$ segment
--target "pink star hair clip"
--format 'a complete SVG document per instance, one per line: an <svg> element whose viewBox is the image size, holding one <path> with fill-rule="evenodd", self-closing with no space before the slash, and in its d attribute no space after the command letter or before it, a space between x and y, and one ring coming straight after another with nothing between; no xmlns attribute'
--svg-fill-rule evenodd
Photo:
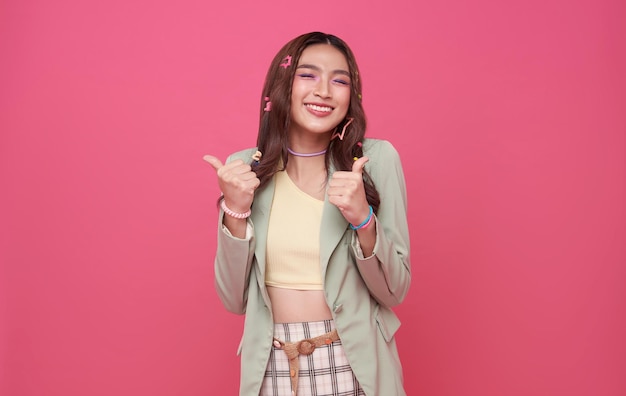
<svg viewBox="0 0 626 396"><path fill-rule="evenodd" d="M283 59L282 63L278 66L285 68L285 69L291 65L292 56L288 55Z"/></svg>

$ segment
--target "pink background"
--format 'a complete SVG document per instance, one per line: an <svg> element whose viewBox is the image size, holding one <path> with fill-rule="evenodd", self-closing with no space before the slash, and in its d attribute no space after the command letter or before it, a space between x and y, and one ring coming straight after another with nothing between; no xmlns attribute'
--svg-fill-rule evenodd
<svg viewBox="0 0 626 396"><path fill-rule="evenodd" d="M336 33L352 45L362 68L365 104L370 123L369 136L391 139L403 158L410 197L413 280L410 296L397 310L404 324L398 336L409 395L626 395L626 103L625 4L622 0L542 1L326 1L256 1L242 2L117 0L101 2L5 0L0 3L0 394L9 396L184 395L235 395L240 365L236 352L243 319L224 311L213 288L212 260L215 248L217 186L213 170L200 159L207 152L223 158L232 151L254 145L261 85L271 58L288 39L313 29Z"/></svg>

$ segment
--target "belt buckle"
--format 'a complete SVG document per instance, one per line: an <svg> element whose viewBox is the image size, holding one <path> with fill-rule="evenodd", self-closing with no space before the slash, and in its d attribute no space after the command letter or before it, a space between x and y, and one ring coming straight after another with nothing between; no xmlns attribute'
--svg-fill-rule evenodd
<svg viewBox="0 0 626 396"><path fill-rule="evenodd" d="M301 341L298 343L297 349L300 354L306 355L310 355L315 350L316 346L314 342L310 339L306 339Z"/></svg>

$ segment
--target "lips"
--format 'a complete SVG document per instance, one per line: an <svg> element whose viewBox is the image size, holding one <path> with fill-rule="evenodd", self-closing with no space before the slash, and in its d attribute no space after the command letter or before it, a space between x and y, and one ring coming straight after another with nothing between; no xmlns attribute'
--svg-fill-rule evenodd
<svg viewBox="0 0 626 396"><path fill-rule="evenodd" d="M305 104L305 107L316 112L323 113L330 113L333 109L332 107L323 105L313 104Z"/></svg>

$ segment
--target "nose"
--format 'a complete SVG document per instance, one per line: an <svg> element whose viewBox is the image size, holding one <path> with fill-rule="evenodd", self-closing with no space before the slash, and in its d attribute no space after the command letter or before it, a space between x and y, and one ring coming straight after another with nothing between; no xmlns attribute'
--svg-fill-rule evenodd
<svg viewBox="0 0 626 396"><path fill-rule="evenodd" d="M314 95L315 95L322 98L328 98L331 96L330 81L324 78L320 78L317 83L315 87Z"/></svg>

